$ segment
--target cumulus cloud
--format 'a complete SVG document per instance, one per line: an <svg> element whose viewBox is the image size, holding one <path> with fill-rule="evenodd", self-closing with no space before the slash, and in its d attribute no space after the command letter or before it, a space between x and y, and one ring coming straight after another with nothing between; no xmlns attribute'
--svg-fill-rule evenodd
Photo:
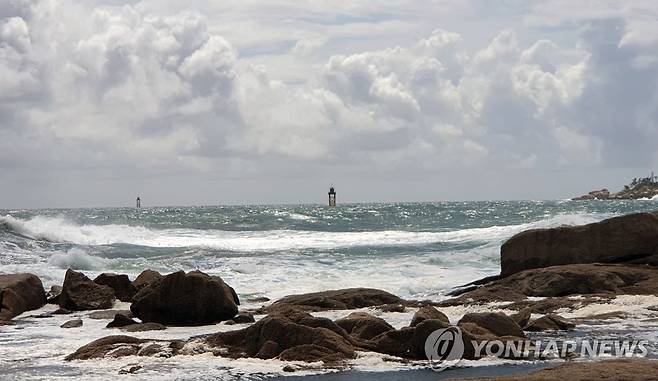
<svg viewBox="0 0 658 381"><path fill-rule="evenodd" d="M403 9L394 1L381 3L384 14L373 14L365 1L336 7L280 2L276 7L258 3L229 7L192 1L185 10L170 2L11 0L0 5L0 172L40 177L83 169L120 179L126 169L144 175L255 178L273 173L277 175L329 171L335 176L429 175L442 171L498 171L580 169L612 166L634 168L652 165L657 157L652 144L658 137L658 58L650 32L653 26L643 14L654 5L642 1L623 8L613 4L594 11L578 7L575 12L563 13L559 1L523 5L497 20L498 30L450 29L455 15L484 13L475 3L431 10L414 3ZM556 33L545 32L548 24Z"/></svg>

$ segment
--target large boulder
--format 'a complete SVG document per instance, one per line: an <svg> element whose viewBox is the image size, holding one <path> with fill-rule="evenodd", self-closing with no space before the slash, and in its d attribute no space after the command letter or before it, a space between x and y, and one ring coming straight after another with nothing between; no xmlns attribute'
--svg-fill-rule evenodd
<svg viewBox="0 0 658 381"><path fill-rule="evenodd" d="M65 275L62 291L59 298L59 305L63 308L74 311L89 310L108 309L112 307L115 299L114 290L108 286L96 284L82 273L68 269Z"/></svg>
<svg viewBox="0 0 658 381"><path fill-rule="evenodd" d="M359 339L365 340L369 340L382 333L393 330L395 328L381 318L362 312L353 312L346 317L335 321L336 325L344 329L349 334Z"/></svg>
<svg viewBox="0 0 658 381"><path fill-rule="evenodd" d="M152 283L157 280L161 279L163 276L159 272L148 269L141 273L133 280L132 284L136 289L138 291Z"/></svg>
<svg viewBox="0 0 658 381"><path fill-rule="evenodd" d="M206 338L203 343L215 348L221 348L225 356L234 358L247 357L254 357L264 359L279 358L283 360L290 360L312 362L318 361L333 362L356 357L355 347L340 328L331 325L331 321L327 319L316 318L304 313L297 313L290 316L276 315L266 317L254 324L244 329L240 330L216 333Z"/></svg>
<svg viewBox="0 0 658 381"><path fill-rule="evenodd" d="M234 290L218 277L213 277L198 271L186 273L179 271L155 280L147 286L141 289L133 298L131 309L134 315L144 322L155 322L167 325L194 326L212 324L233 318L238 312L239 301Z"/></svg>
<svg viewBox="0 0 658 381"><path fill-rule="evenodd" d="M568 265L526 270L495 281L463 294L457 298L442 302L443 305L476 304L504 301L519 302L524 300L528 297L563 297L571 295L586 295L591 294L618 295L622 294L643 295L658 294L658 268L644 265L586 264L573 264Z"/></svg>
<svg viewBox="0 0 658 381"><path fill-rule="evenodd" d="M596 223L579 226L569 226L546 229L536 229L525 231L514 236L504 243L501 248L501 275L506 276L528 269L541 268L558 265L586 263L636 263L658 265L658 212L633 214L609 219Z"/></svg>
<svg viewBox="0 0 658 381"><path fill-rule="evenodd" d="M111 287L114 291L116 298L123 302L131 302L133 297L137 293L137 288L133 285L128 276L124 274L102 273L94 279L94 283Z"/></svg>
<svg viewBox="0 0 658 381"><path fill-rule="evenodd" d="M46 301L46 296L44 288L40 279L36 276L32 274L23 273L21 274L14 274L0 275L0 321L6 321L26 311L37 309L45 305Z"/></svg>
<svg viewBox="0 0 658 381"><path fill-rule="evenodd" d="M338 310L353 309L390 304L401 304L406 301L394 295L382 290L366 288L351 288L349 289L331 290L327 291L303 294L299 294L287 296L262 309L261 313L272 313L277 310L289 308L291 306L295 306L302 310L313 311Z"/></svg>

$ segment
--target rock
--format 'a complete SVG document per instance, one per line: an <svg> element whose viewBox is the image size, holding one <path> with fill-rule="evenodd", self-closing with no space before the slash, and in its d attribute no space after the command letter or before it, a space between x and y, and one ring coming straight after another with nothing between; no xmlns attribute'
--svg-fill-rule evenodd
<svg viewBox="0 0 658 381"><path fill-rule="evenodd" d="M363 288L352 288L348 289L334 290L312 293L287 296L262 309L262 313L270 313L274 312L278 309L287 308L290 306L296 306L308 311L316 311L335 310L354 309L389 304L401 304L405 301L396 296L385 291L375 289Z"/></svg>
<svg viewBox="0 0 658 381"><path fill-rule="evenodd" d="M226 324L244 324L256 322L255 321L253 314L249 313L240 313L233 318L233 319L226 321Z"/></svg>
<svg viewBox="0 0 658 381"><path fill-rule="evenodd" d="M525 231L514 236L504 243L501 248L501 275L506 276L525 270L560 265L584 263L628 263L658 265L658 212L632 214L605 220L600 222L579 226L569 226L546 229L536 229Z"/></svg>
<svg viewBox="0 0 658 381"><path fill-rule="evenodd" d="M61 328L75 328L80 327L83 325L83 321L80 319L76 319L65 322L59 327Z"/></svg>
<svg viewBox="0 0 658 381"><path fill-rule="evenodd" d="M166 328L167 327L159 323L154 323L150 322L152 323L145 323L129 325L122 327L121 329L128 332L141 332L157 330L165 330Z"/></svg>
<svg viewBox="0 0 658 381"><path fill-rule="evenodd" d="M133 297L136 293L137 289L131 282L127 275L123 274L103 273L94 279L94 283L111 287L114 291L116 298L123 302L131 302Z"/></svg>
<svg viewBox="0 0 658 381"><path fill-rule="evenodd" d="M111 310L95 311L88 314L87 317L91 319L104 320L110 320L114 319L117 314L120 314L130 318L134 317L130 310L119 310L113 309Z"/></svg>
<svg viewBox="0 0 658 381"><path fill-rule="evenodd" d="M186 273L179 271L156 280L140 290L134 297L131 307L133 314L144 322L156 322L168 325L193 326L213 324L222 321L231 319L237 314L239 301L233 289L226 284L218 277L213 277L198 271Z"/></svg>
<svg viewBox="0 0 658 381"><path fill-rule="evenodd" d="M59 298L59 303L60 307L75 311L86 310L108 309L112 307L115 299L114 292L110 287L96 284L83 274L70 269L66 272L62 291Z"/></svg>
<svg viewBox="0 0 658 381"><path fill-rule="evenodd" d="M521 327L525 327L531 317L532 311L530 308L525 308L517 313L509 316Z"/></svg>
<svg viewBox="0 0 658 381"><path fill-rule="evenodd" d="M383 312L388 313L392 313L394 312L401 313L405 312L406 308L406 306L402 304L384 304L386 305L376 306L375 308Z"/></svg>
<svg viewBox="0 0 658 381"><path fill-rule="evenodd" d="M52 314L57 315L65 315L70 314L73 312L67 309L61 307L56 310L52 312Z"/></svg>
<svg viewBox="0 0 658 381"><path fill-rule="evenodd" d="M441 320L428 319L419 323L414 327L407 327L397 330L393 330L385 332L373 338L371 341L374 345L371 350L381 353L408 359L424 360L428 359L425 353L425 343L429 335L436 330L448 328L450 325Z"/></svg>
<svg viewBox="0 0 658 381"><path fill-rule="evenodd" d="M106 328L118 328L127 326L132 325L139 324L139 323L125 315L121 314L115 314L114 318L111 322L106 325Z"/></svg>
<svg viewBox="0 0 658 381"><path fill-rule="evenodd" d="M359 339L365 340L369 340L380 334L395 329L388 323L382 319L363 312L355 312L350 314L346 317L335 321L335 324L344 329L350 335Z"/></svg>
<svg viewBox="0 0 658 381"><path fill-rule="evenodd" d="M171 356L170 352L165 349L161 344L153 343L142 347L137 354L138 356L149 357L169 357Z"/></svg>
<svg viewBox="0 0 658 381"><path fill-rule="evenodd" d="M147 269L140 273L136 279L132 283L136 290L138 291L152 283L157 280L161 279L163 276L159 272Z"/></svg>
<svg viewBox="0 0 658 381"><path fill-rule="evenodd" d="M140 365L129 365L125 367L121 369L120 369L118 373L121 375L128 374L133 374L142 369L142 366Z"/></svg>
<svg viewBox="0 0 658 381"><path fill-rule="evenodd" d="M77 360L85 360L95 358L103 358L109 354L115 357L120 357L116 355L134 352L135 354L140 350L140 345L146 341L144 340L129 336L121 335L112 335L96 340L80 348L70 355L65 358L66 361ZM122 348L128 348L128 350L122 350Z"/></svg>
<svg viewBox="0 0 658 381"><path fill-rule="evenodd" d="M511 318L503 313L466 313L459 322L457 326L461 326L465 323L471 323L483 328L493 334L500 337L509 336L522 338L526 338L522 328Z"/></svg>
<svg viewBox="0 0 658 381"><path fill-rule="evenodd" d="M333 326L333 330L325 327L331 325L331 321L327 319L316 318L300 312L289 317L278 315L268 316L245 329L218 333L211 335L205 339L205 343L212 347L227 349L225 356L234 358L245 357L255 357L263 359L271 359L283 354L286 359L294 359L298 361L314 362L318 361L333 362L343 359L350 359L355 357L355 349L348 339L335 331L341 328ZM343 330L343 335L347 336Z"/></svg>
<svg viewBox="0 0 658 381"><path fill-rule="evenodd" d="M12 274L0 275L0 321L7 321L24 312L40 308L46 304L46 295L41 280L36 276L32 274L23 273L21 274Z"/></svg>
<svg viewBox="0 0 658 381"><path fill-rule="evenodd" d="M549 331L570 330L575 328L575 324L557 315L553 314L549 314L535 320L529 324L524 328L527 331Z"/></svg>
<svg viewBox="0 0 658 381"><path fill-rule="evenodd" d="M658 268L639 265L588 264L574 264L568 265L526 270L498 280L455 298L442 302L441 305L449 305L479 303L488 303L498 301L522 302L528 297L563 297L571 295L586 295L590 294L605 295L652 295L658 293ZM556 301L549 300L545 303L551 303Z"/></svg>
<svg viewBox="0 0 658 381"><path fill-rule="evenodd" d="M258 297L248 298L247 301L251 303L264 303L270 301L270 298L261 296L262 297Z"/></svg>
<svg viewBox="0 0 658 381"><path fill-rule="evenodd" d="M592 191L585 195L578 197L571 199L575 201L590 200L605 200L609 199L611 194L609 190L604 188L604 189Z"/></svg>
<svg viewBox="0 0 658 381"><path fill-rule="evenodd" d="M46 294L46 303L49 304L54 304L58 305L59 303L59 297L61 293L62 289L62 287L54 284Z"/></svg>
<svg viewBox="0 0 658 381"><path fill-rule="evenodd" d="M424 320L433 319L440 320L444 322L449 325L450 322L447 316L443 313L439 311L433 306L425 306L420 308L413 316L412 320L409 327L414 327Z"/></svg>

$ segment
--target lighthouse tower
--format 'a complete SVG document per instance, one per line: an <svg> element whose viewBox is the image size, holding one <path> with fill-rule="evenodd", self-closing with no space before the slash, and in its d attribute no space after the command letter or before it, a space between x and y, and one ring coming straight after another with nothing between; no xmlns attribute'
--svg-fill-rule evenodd
<svg viewBox="0 0 658 381"><path fill-rule="evenodd" d="M333 186L331 186L329 192L328 191L329 201L329 206L331 207L335 207L336 205L336 194L335 190Z"/></svg>

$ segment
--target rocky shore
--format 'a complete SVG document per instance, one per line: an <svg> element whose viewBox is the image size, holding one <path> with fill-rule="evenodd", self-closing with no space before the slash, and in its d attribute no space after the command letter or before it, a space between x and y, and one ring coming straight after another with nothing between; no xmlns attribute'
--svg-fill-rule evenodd
<svg viewBox="0 0 658 381"><path fill-rule="evenodd" d="M80 344L79 348L62 358L62 362L94 361L129 358L134 365L115 370L122 373L140 373L140 359L170 359L182 356L204 356L210 362L213 358L275 360L281 362L282 372L293 372L308 369L348 369L351 361L372 354L387 362L427 367L426 342L433 331L458 326L463 336L464 360L476 362L484 357L475 347L493 340L517 342L544 337L566 337L581 325L606 324L632 318L653 324L658 318L658 212L627 215L588 225L524 231L501 246L501 275L456 288L445 300L406 300L382 290L371 288L355 288L291 295L270 303L264 300L252 301L245 307L235 290L220 278L198 271L164 274L147 269L133 280L122 274L102 274L92 280L82 273L69 269L62 285L54 285L47 293L39 277L29 274L0 275L0 325L7 327L17 324L28 311L40 309L39 319L53 319L57 316L71 316L60 327L64 330L84 330L91 319L104 321L106 335ZM595 379L594 374L606 375L609 380L642 379L637 374L655 373L658 363L650 360L595 362L579 360L572 363L514 379ZM199 335L179 338L148 337L149 333L171 330L177 327L199 327ZM643 297L639 316L629 305L628 297ZM388 316L409 319L401 324L392 324ZM511 361L528 361L522 356L501 356ZM224 327L214 332L200 327ZM30 330L29 324L23 324L23 329Z"/></svg>

